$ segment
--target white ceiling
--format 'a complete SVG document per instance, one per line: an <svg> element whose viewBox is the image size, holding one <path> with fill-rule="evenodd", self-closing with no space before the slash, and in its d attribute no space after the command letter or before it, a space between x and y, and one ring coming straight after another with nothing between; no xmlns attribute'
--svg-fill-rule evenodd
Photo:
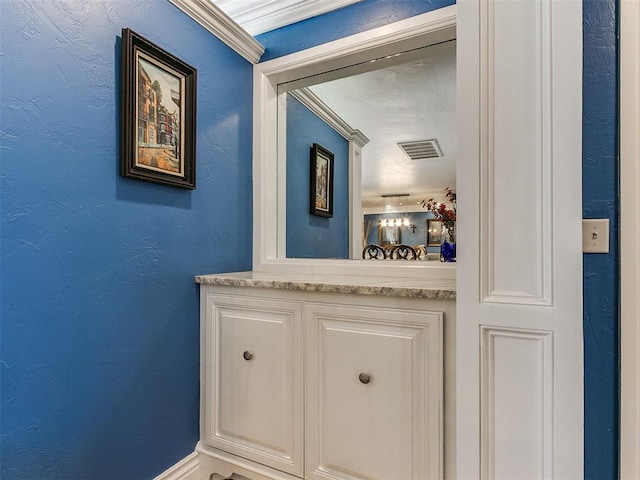
<svg viewBox="0 0 640 480"><path fill-rule="evenodd" d="M363 174L362 178L363 208L383 205L381 194L410 193L407 203L416 203L428 196L441 196L445 187L455 188L456 130L455 94L456 90L456 66L455 41L425 49L425 56L420 60L344 78L308 87L353 128L358 129L371 140L363 149ZM397 142L433 139L438 139L444 157L415 161L408 158L398 146Z"/></svg>
<svg viewBox="0 0 640 480"><path fill-rule="evenodd" d="M253 36L325 13L362 1L363 0L210 0L244 29Z"/></svg>

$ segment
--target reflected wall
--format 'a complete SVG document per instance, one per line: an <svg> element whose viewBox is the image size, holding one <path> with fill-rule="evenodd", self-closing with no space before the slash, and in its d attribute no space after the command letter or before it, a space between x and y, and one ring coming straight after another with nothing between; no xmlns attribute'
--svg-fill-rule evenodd
<svg viewBox="0 0 640 480"><path fill-rule="evenodd" d="M287 199L286 258L334 258L345 259L349 258L349 193L348 172L349 142L292 96L287 93L287 170L286 191ZM334 154L334 181L333 216L329 218L310 214L310 148L315 143L319 144Z"/></svg>
<svg viewBox="0 0 640 480"><path fill-rule="evenodd" d="M440 246L427 246L427 220L433 218L432 214L428 212L411 212L406 214L397 214L397 216L405 217L409 217L410 226L403 226L399 227L401 234L401 243L408 245L425 245L428 253L440 253ZM390 227L380 227L380 219L393 217L393 214L381 213L379 214L368 214L364 216L364 222L367 235L367 244L375 244L379 243L381 229Z"/></svg>

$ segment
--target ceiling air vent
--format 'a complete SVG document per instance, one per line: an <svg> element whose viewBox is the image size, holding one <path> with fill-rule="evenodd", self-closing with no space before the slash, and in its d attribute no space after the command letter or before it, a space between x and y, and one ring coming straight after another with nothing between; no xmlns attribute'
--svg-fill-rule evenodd
<svg viewBox="0 0 640 480"><path fill-rule="evenodd" d="M407 142L401 142L397 144L411 160L418 160L436 158L442 157L443 155L439 145L436 139L429 139L431 140L426 140Z"/></svg>

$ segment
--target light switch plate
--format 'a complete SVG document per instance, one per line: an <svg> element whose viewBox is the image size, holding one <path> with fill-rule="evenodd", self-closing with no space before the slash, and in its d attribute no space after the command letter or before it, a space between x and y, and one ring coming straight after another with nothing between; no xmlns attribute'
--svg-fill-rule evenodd
<svg viewBox="0 0 640 480"><path fill-rule="evenodd" d="M583 253L609 253L609 219L583 219L582 235L583 243Z"/></svg>

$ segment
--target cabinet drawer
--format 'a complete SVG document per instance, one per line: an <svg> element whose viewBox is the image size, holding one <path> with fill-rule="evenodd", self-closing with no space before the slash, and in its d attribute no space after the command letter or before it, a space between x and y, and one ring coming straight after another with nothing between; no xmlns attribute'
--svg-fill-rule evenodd
<svg viewBox="0 0 640 480"><path fill-rule="evenodd" d="M205 442L209 445L293 474L302 475L302 394L301 309L300 303L210 294L206 296L205 355L205 387L204 428Z"/></svg>
<svg viewBox="0 0 640 480"><path fill-rule="evenodd" d="M306 313L307 325L306 346L308 351L306 399L308 409L306 413L307 477L314 479L375 479L412 480L441 477L442 411L442 313L414 312L310 304Z"/></svg>

